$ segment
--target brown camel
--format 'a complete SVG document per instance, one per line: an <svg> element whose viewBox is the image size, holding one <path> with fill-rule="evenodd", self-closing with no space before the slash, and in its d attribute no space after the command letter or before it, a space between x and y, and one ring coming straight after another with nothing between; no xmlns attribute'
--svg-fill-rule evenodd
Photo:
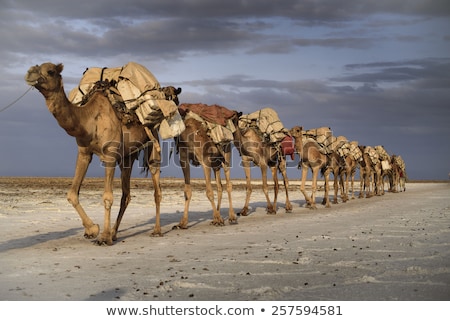
<svg viewBox="0 0 450 321"><path fill-rule="evenodd" d="M279 189L279 185L277 173L277 168L283 176L286 196L285 208L286 212L292 212L292 206L289 200L288 191L288 180L286 172L286 157L282 154L280 142L272 143L264 140L257 128L250 126L243 128L239 128L238 118L234 118L234 122L236 129L234 133L234 145L239 151L244 169L246 180L246 199L243 207L239 214L246 217L249 213L249 204L252 191L251 176L251 161L260 168L262 177L262 187L267 203L266 209L268 214L276 214L277 208L277 198ZM267 173L268 166L270 168L274 184L274 199L272 203L268 193Z"/></svg>
<svg viewBox="0 0 450 321"><path fill-rule="evenodd" d="M221 181L220 169L223 168L225 177L229 203L229 213L228 220L230 224L237 223L237 218L232 205L232 185L230 175L231 151L231 142L217 144L207 135L207 128L199 116L192 115L190 111L184 115L180 108L180 112L183 116L186 129L182 134L175 139L178 152L180 156L180 164L183 172L185 183L184 192L185 200L185 204L183 216L179 223L175 228L179 228L183 229L187 228L189 207L192 196L192 189L190 183L190 162L195 166L201 165L204 173L206 189L206 195L211 204L213 211L213 218L212 225L221 226L225 224L220 212L223 188ZM214 193L211 182L211 168L214 172L217 186L217 206L214 200ZM182 104L183 107L189 104ZM235 116L237 119L237 113L235 112Z"/></svg>
<svg viewBox="0 0 450 321"><path fill-rule="evenodd" d="M147 164L152 175L156 208L156 217L154 229L152 235L161 235L160 216L161 191L160 186L160 157L158 135L154 128L148 128L141 125L137 119L126 124L122 123L108 98L101 92L95 92L87 103L82 108L72 104L65 95L61 73L63 69L63 64L44 63L40 66L34 66L29 69L25 79L27 83L38 89L45 98L48 109L56 119L59 125L71 136L75 137L78 147L78 153L73 181L67 196L68 200L78 212L85 230L84 236L89 239L96 238L96 243L110 245L117 239L117 232L122 218L131 198L130 193L130 178L133 163L141 149L146 148L149 154ZM104 210L104 226L102 232L99 236L100 228L88 216L79 202L79 194L80 188L94 153L102 162L105 169L105 184L103 196ZM115 224L111 230L110 218L113 201L113 185L114 173L116 164L120 167L121 173L122 195L119 212Z"/></svg>
<svg viewBox="0 0 450 321"><path fill-rule="evenodd" d="M333 151L328 155L329 159L329 163L326 168L322 168L322 173L324 176L327 183L329 182L329 178L325 177L328 175L333 174L333 190L334 188L333 204L338 204L338 191L340 190L341 199L345 202L347 201L345 194L345 190L343 182L341 179L341 172L345 169L346 163L344 158L339 155L336 151ZM328 200L324 197L322 204L330 208ZM325 187L325 191L329 191L329 187Z"/></svg>
<svg viewBox="0 0 450 321"><path fill-rule="evenodd" d="M316 209L315 197L317 188L317 180L320 169L324 175L325 181L325 189L324 202L326 207L330 207L328 196L328 187L330 158L316 140L312 138L303 138L302 127L296 126L291 129L290 134L295 140L295 148L300 157L300 164L302 172L302 181L300 189L305 198L307 207L311 209ZM309 167L312 172L312 191L311 196L308 196L306 192L305 185Z"/></svg>
<svg viewBox="0 0 450 321"><path fill-rule="evenodd" d="M351 183L351 199L354 199L354 182L357 166L358 168L358 162L350 155L348 155L344 157L345 165L342 169L341 167L340 176L340 180L341 184L344 188L343 197L343 202L345 202L349 200L349 186ZM345 179L345 184L344 182Z"/></svg>
<svg viewBox="0 0 450 321"><path fill-rule="evenodd" d="M388 191L391 192L400 192L405 189L403 185L401 184L403 180L401 179L404 177L404 173L402 169L399 164L397 155L393 154L390 158L389 163L391 168L387 170L383 170L383 182L384 184L384 179L386 176L389 183L389 187Z"/></svg>
<svg viewBox="0 0 450 321"><path fill-rule="evenodd" d="M382 187L381 170L382 172L381 163L379 160L374 162L369 155L372 149L376 153L373 147L367 146L359 146L363 156L360 162L360 190L359 199L364 197L369 198L375 195L382 195Z"/></svg>

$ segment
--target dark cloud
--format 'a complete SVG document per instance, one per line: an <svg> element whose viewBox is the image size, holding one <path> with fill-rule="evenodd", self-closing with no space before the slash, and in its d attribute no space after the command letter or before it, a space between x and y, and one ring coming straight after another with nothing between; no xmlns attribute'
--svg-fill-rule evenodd
<svg viewBox="0 0 450 321"><path fill-rule="evenodd" d="M63 74L66 90L75 87L85 67L95 66L118 65L130 60L141 62L157 70L157 77L183 87L182 101L216 103L248 113L269 105L276 109L286 127L301 125L307 128L331 126L336 135L344 135L363 144L383 144L392 152L402 154L412 170L412 178L446 178L450 156L447 140L450 135L448 124L450 93L449 21L450 7L447 0L414 0L410 1L384 0L356 1L315 0L259 1L213 1L209 0L185 1L100 0L60 1L2 0L0 13L1 65L2 77L0 81L1 107L14 100L27 89L22 77L30 65L56 59L67 66ZM0 156L0 175L72 175L76 152L75 141L65 133L47 111L42 96L33 90L12 108L0 114L0 143L4 151ZM250 67L241 62L236 69L232 62L240 57L250 60L262 60ZM432 168L424 169L425 155L436 155ZM93 162L92 173L99 176L104 173L99 163ZM404 51L394 52L398 43L405 44ZM181 171L175 169L172 175L180 175ZM213 65L214 73L206 71Z"/></svg>

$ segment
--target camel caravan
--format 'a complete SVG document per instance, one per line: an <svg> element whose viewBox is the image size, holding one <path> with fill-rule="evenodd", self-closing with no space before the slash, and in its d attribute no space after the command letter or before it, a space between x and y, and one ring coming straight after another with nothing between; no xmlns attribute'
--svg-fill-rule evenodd
<svg viewBox="0 0 450 321"><path fill-rule="evenodd" d="M68 135L75 137L78 148L75 172L67 198L79 215L85 229L84 236L100 244L112 245L116 239L122 218L131 199L130 190L131 169L139 154L143 153L145 170L150 173L153 180L156 217L152 235L162 236L160 221L162 194L160 183L161 154L160 139L174 139L184 178L185 205L182 219L174 228L186 229L188 225L188 216L192 193L190 177L190 166L201 166L204 172L206 195L211 204L213 215L212 225L222 226L226 222L220 215L223 188L221 180L221 168L224 173L229 204L228 224L236 224L239 216L248 216L252 185L250 170L252 164L260 168L262 176L262 189L267 201L267 213L276 214L279 188L278 171L282 174L286 193L285 212L293 211L288 194L288 178L286 172L286 156L299 155L299 168L302 172L300 190L304 196L307 208L316 209L317 182L319 171L324 178L324 195L322 203L325 207L330 207L329 186L330 174L334 176L332 204L338 203L338 193L343 203L355 197L355 174L359 168L360 186L359 198L384 195L386 182L389 192L405 191L406 170L404 160L398 155L389 155L382 146L363 146L342 136L334 137L330 128L326 127L305 130L300 125L290 129L285 128L274 109L266 107L248 114L216 105L180 103L178 97L182 90L173 86L161 87L155 76L145 67L132 61L123 66L115 68L90 68L85 71L78 86L66 95L61 74L63 70L63 64L45 63L31 67L25 77L26 82L35 88L44 96L48 109ZM103 196L104 212L103 230L88 216L79 201L80 188L94 154L98 156L105 169L105 183ZM239 151L246 179L246 199L241 211L235 214L232 202L232 187L230 173L232 146ZM113 202L113 181L116 166L120 169L122 194L118 216L113 226L111 220L111 209ZM274 199L270 200L267 178L269 168L274 182ZM307 194L306 183L309 170L312 174L311 193ZM214 194L211 180L211 168L214 173L217 190Z"/></svg>

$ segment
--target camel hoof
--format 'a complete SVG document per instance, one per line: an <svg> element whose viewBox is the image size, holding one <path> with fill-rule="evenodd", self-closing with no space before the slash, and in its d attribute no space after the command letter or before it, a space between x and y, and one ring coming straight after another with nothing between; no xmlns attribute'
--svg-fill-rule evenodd
<svg viewBox="0 0 450 321"><path fill-rule="evenodd" d="M188 227L183 225L178 224L178 225L173 226L172 229L173 230L189 229L188 228Z"/></svg>
<svg viewBox="0 0 450 321"><path fill-rule="evenodd" d="M98 224L95 224L89 228L85 228L84 238L88 239L92 239L97 238L97 237L99 233L100 229Z"/></svg>
<svg viewBox="0 0 450 321"><path fill-rule="evenodd" d="M228 221L230 225L237 225L238 223L237 217L236 219L229 219Z"/></svg>
<svg viewBox="0 0 450 321"><path fill-rule="evenodd" d="M106 239L100 238L98 239L93 243L99 246L107 245L109 246L113 245L113 243L112 239Z"/></svg>
<svg viewBox="0 0 450 321"><path fill-rule="evenodd" d="M243 209L239 212L236 214L239 216L247 216L249 215L248 211L249 210L245 208Z"/></svg>
<svg viewBox="0 0 450 321"><path fill-rule="evenodd" d="M163 237L163 234L160 232L153 232L149 235L152 237Z"/></svg>
<svg viewBox="0 0 450 321"><path fill-rule="evenodd" d="M224 226L225 224L223 220L219 221L213 221L209 224L211 225L218 226Z"/></svg>

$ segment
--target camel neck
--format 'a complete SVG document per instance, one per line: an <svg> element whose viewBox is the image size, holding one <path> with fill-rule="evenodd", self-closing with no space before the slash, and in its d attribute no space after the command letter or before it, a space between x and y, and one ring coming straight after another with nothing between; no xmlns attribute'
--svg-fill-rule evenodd
<svg viewBox="0 0 450 321"><path fill-rule="evenodd" d="M82 136L85 131L83 124L80 120L80 114L83 108L75 106L70 102L65 94L63 86L59 91L55 92L45 95L46 99L47 106L49 110L53 115L57 121L60 126L71 136L77 137Z"/></svg>

